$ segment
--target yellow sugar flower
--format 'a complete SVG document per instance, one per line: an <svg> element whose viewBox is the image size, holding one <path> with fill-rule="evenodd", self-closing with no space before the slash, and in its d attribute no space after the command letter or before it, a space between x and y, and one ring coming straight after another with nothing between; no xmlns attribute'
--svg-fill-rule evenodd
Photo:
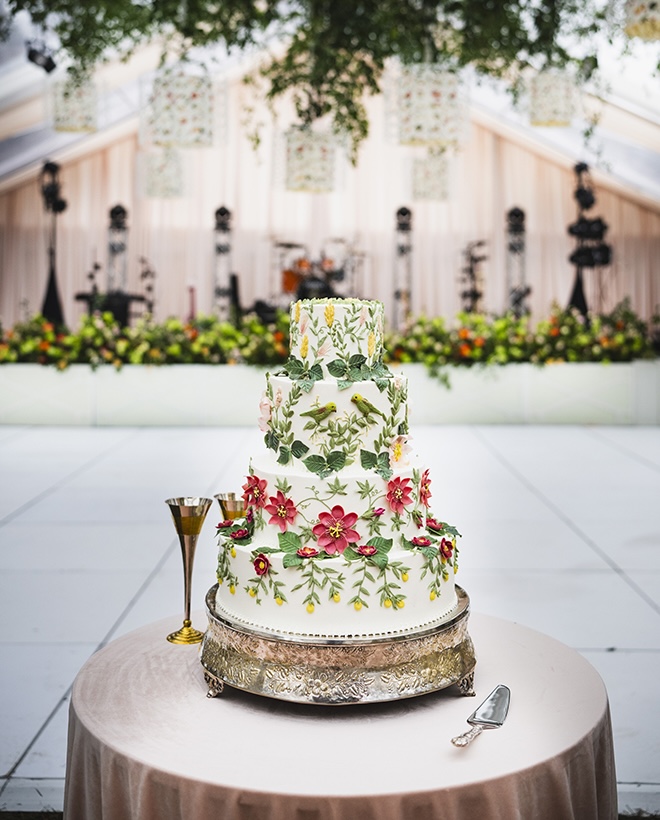
<svg viewBox="0 0 660 820"><path fill-rule="evenodd" d="M370 358L373 357L375 350L375 335L372 331L368 337L368 355Z"/></svg>
<svg viewBox="0 0 660 820"><path fill-rule="evenodd" d="M302 358L304 359L307 357L309 345L309 340L307 335L305 334L302 339L300 347L300 353Z"/></svg>
<svg viewBox="0 0 660 820"><path fill-rule="evenodd" d="M300 301L295 302L294 311L294 319L297 324L300 320L301 305Z"/></svg>
<svg viewBox="0 0 660 820"><path fill-rule="evenodd" d="M331 327L334 321L335 311L334 305L328 304L325 308L324 314L327 326Z"/></svg>

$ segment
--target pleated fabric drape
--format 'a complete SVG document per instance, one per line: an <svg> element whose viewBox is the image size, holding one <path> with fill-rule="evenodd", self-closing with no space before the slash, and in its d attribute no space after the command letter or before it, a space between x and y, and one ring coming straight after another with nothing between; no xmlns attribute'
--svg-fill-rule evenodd
<svg viewBox="0 0 660 820"><path fill-rule="evenodd" d="M87 154L83 144L78 155L61 163L62 195L69 205L57 220L57 273L65 320L74 328L87 308L73 296L89 288L86 276L96 261L101 265L97 284L104 290L110 208L119 203L128 209L128 288L141 294L140 259L146 258L155 271L155 318L188 315L190 287L195 289L197 312L211 311L214 267L214 212L221 204L232 210L232 268L239 276L241 301L247 307L260 298L284 305L276 242L304 243L316 259L329 238L343 238L361 253L362 262L352 295L384 301L388 318L393 315L396 283L396 210L404 205L412 210L412 313L453 317L461 308L463 252L467 242L484 240L482 309L501 313L507 306L506 211L517 205L526 215L525 275L532 292L529 303L536 318L546 315L554 301L566 306L576 272L567 259L575 245L566 228L576 217L575 178L570 165L564 166L473 121L465 145L450 156L448 201L413 201L411 181L412 155L422 156L423 150L400 147L388 133L383 98L369 100L371 134L360 150L357 168L342 160L339 164L336 189L328 194L285 191L282 152L282 123L274 125L265 117L261 145L256 153L239 124L243 115L239 94L228 94L228 126L215 147L183 151L184 194L174 199L149 199L145 193L137 120L133 132ZM647 318L660 306L660 209L602 185L596 189L597 202L587 216L600 216L610 225L606 240L613 245L613 265L601 272L585 270L585 287L590 308L607 311L628 295L636 312ZM6 326L41 309L47 281L47 228L51 217L44 210L36 168L34 177L0 194L0 321Z"/></svg>

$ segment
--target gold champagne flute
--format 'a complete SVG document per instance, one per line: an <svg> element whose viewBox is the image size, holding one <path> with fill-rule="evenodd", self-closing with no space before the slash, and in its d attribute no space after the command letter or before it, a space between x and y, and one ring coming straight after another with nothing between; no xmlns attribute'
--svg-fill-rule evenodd
<svg viewBox="0 0 660 820"><path fill-rule="evenodd" d="M236 493L231 492L229 493L219 493L214 496L219 504L223 515L226 520L234 520L243 517L246 511L246 505L242 496L237 496Z"/></svg>
<svg viewBox="0 0 660 820"><path fill-rule="evenodd" d="M201 642L204 633L192 628L190 616L192 572L197 541L209 509L212 504L212 499L200 497L179 497L167 499L165 503L168 504L180 543L183 561L184 577L184 590L185 612L183 626L177 631L168 635L166 640L178 644L192 644Z"/></svg>

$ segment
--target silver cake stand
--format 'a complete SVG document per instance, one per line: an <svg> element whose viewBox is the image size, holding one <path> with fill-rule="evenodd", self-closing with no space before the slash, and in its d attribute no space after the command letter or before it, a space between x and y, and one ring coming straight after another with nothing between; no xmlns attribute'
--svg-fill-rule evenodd
<svg viewBox="0 0 660 820"><path fill-rule="evenodd" d="M476 661L473 644L467 630L469 607L468 594L457 586L458 605L445 622L432 628L399 635L357 639L328 639L282 636L251 630L230 621L215 611L216 584L205 596L209 624L202 643L201 659L209 697L217 697L227 685L255 694L292 702L326 705L347 705L398 700L436 691L456 684L463 695L474 695L473 680Z"/></svg>

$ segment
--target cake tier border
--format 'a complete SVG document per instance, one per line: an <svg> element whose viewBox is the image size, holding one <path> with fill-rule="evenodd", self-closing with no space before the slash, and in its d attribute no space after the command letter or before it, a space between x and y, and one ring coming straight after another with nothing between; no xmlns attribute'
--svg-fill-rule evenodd
<svg viewBox="0 0 660 820"><path fill-rule="evenodd" d="M282 636L252 629L234 623L215 611L216 584L208 592L206 598L208 625L202 643L200 658L208 688L207 697L215 697L222 693L225 685L254 694L285 701L322 705L351 705L399 700L437 691L456 684L463 695L474 696L473 682L476 659L473 643L468 632L469 595L456 585L457 605L444 621L436 626L400 635L366 637L326 638Z"/></svg>

